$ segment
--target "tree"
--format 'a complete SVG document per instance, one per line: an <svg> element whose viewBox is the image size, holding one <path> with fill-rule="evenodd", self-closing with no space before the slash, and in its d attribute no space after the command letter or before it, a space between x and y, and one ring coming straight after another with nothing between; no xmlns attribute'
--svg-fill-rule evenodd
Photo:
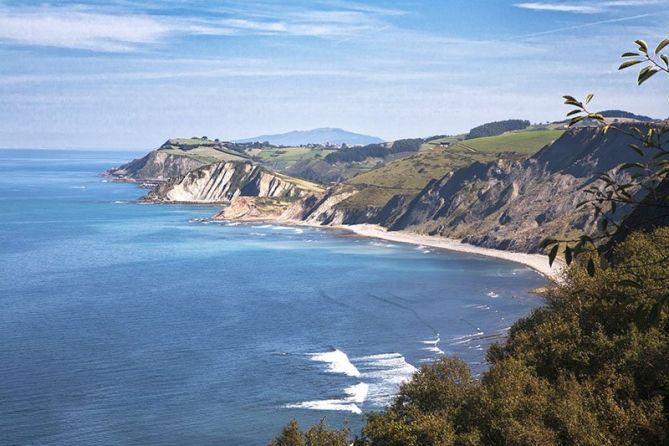
<svg viewBox="0 0 669 446"><path fill-rule="evenodd" d="M273 440L268 443L268 446L304 446L305 444L302 432L300 430L299 425L297 421L293 419L284 427L280 435Z"/></svg>
<svg viewBox="0 0 669 446"><path fill-rule="evenodd" d="M637 140L630 148L638 155L638 161L622 164L614 173L603 173L599 175L599 181L586 190L587 198L577 206L591 206L600 230L595 234L583 234L576 238L560 240L548 239L541 244L549 251L549 261L552 265L561 247L567 264L578 257L585 261L589 275L594 275L597 267L606 268L613 247L636 230L650 231L654 228L669 224L669 125L662 123L627 124L616 122L608 122L602 114L591 111L589 104L594 97L591 93L582 102L571 96L564 96L565 104L575 107L568 114L570 127L587 120L598 123L604 133L612 131L625 134ZM637 51L622 54L624 60L618 69L623 70L641 64L645 66L638 73L637 81L640 86L660 71L669 75L669 57L662 52L669 46L669 38L661 41L652 53L644 40L636 40ZM657 322L657 316L663 307L669 303L669 292L650 307L640 309L640 322ZM621 216L621 211L626 212L630 214ZM640 283L634 282L637 287L642 287Z"/></svg>
<svg viewBox="0 0 669 446"><path fill-rule="evenodd" d="M348 436L350 431L346 425L338 430L333 430L328 427L324 417L319 423L302 432L296 420L291 420L283 429L280 435L268 443L268 446L349 446Z"/></svg>

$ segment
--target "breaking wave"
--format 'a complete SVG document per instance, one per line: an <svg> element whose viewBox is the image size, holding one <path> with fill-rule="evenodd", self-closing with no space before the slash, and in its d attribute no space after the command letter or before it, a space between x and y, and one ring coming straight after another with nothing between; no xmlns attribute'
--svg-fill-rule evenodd
<svg viewBox="0 0 669 446"><path fill-rule="evenodd" d="M351 362L345 353L337 349L333 351L320 353L314 353L309 355L313 361L323 362L328 364L327 368L328 372L333 373L346 374L344 375L355 377L360 377L360 372Z"/></svg>
<svg viewBox="0 0 669 446"><path fill-rule="evenodd" d="M398 391L401 384L409 380L417 370L414 366L407 362L403 355L399 353L385 353L375 355L365 356L353 359L353 361L362 371L361 377L369 386L367 398L375 407L381 407L390 403Z"/></svg>
<svg viewBox="0 0 669 446"><path fill-rule="evenodd" d="M423 350L433 352L433 353L443 355L444 351L439 348L439 344L441 340L439 335L437 334L435 339L425 340L421 341L421 343L426 345L427 346L421 349Z"/></svg>

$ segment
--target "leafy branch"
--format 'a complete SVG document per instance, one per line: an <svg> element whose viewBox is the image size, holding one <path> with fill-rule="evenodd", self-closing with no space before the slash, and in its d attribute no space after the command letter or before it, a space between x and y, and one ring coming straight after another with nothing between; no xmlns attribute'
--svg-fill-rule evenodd
<svg viewBox="0 0 669 446"><path fill-rule="evenodd" d="M593 217L597 224L597 231L593 234L583 234L576 238L567 240L545 239L540 246L549 252L549 264L553 264L561 249L565 260L568 265L578 258L583 257L587 272L591 277L596 274L598 259L600 268L607 268L607 243L617 233L625 229L626 220L618 214L621 209L640 209L647 206L655 211L666 212L662 217L669 216L669 202L666 198L666 192L659 191L660 185L669 183L669 151L666 146L669 142L669 126L656 123L637 125L610 122L601 114L590 110L590 104L594 96L590 94L581 102L571 95L564 96L564 103L574 108L567 113L569 128L586 121L600 126L603 134L613 131L626 135L635 141L628 146L639 156L639 161L623 163L612 171L599 173L597 182L584 191L585 199L576 207L590 206L593 210ZM669 74L669 56L662 52L669 47L669 37L660 42L652 53L644 40L636 40L637 51L623 53L619 71L643 64L638 73L637 82L641 85L659 72ZM639 308L644 324L657 320L664 305L669 306L669 293L660 299L650 308ZM626 281L635 288L643 288L641 283Z"/></svg>

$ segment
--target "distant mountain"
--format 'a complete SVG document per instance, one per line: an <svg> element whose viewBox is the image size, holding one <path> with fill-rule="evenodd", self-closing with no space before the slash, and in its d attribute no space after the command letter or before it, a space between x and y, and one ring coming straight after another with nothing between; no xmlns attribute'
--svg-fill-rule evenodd
<svg viewBox="0 0 669 446"><path fill-rule="evenodd" d="M328 143L336 145L346 144L349 145L364 145L385 142L377 137L350 132L337 128L319 128L317 129L302 131L292 131L287 133L270 135L265 135L234 141L240 143L264 142L266 141L274 145L280 145L291 146L311 144L324 144Z"/></svg>

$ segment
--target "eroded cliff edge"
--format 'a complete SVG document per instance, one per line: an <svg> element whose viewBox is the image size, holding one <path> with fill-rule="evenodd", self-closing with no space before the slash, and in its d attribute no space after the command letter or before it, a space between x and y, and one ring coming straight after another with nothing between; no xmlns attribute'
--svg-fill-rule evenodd
<svg viewBox="0 0 669 446"><path fill-rule="evenodd" d="M251 162L223 161L202 166L159 185L141 199L146 202L177 203L227 203L239 196L266 198L287 201L294 201L311 194L318 194L324 192L321 187L313 183L272 172Z"/></svg>

